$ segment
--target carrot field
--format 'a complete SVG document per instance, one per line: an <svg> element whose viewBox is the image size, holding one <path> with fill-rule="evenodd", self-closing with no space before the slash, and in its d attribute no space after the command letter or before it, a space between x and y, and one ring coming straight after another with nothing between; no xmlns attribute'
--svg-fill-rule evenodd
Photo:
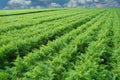
<svg viewBox="0 0 120 80"><path fill-rule="evenodd" d="M120 80L120 8L63 8L59 9L59 8L54 9L36 9L28 10L30 9L24 10L0 10L0 80Z"/></svg>

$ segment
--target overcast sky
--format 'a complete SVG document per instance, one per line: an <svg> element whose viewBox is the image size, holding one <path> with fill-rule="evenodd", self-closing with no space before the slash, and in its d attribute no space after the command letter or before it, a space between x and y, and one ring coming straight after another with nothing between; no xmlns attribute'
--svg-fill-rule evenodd
<svg viewBox="0 0 120 80"><path fill-rule="evenodd" d="M67 7L95 7L99 8L104 7L119 7L120 9L120 0L0 0L0 9L17 9L32 8L49 8L47 7L51 8L50 7L54 8Z"/></svg>

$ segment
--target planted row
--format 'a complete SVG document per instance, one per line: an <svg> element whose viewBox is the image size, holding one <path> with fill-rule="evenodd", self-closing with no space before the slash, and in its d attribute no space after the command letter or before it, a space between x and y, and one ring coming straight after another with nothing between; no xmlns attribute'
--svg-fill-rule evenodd
<svg viewBox="0 0 120 80"><path fill-rule="evenodd" d="M58 55L62 55L62 54L61 50L64 52L65 51L63 48L63 51L62 49L62 48L67 47L67 48L67 49L71 50L73 48L68 48L68 44L73 45L74 43L72 42L75 42L78 38L74 38L77 36L78 37L78 34L80 38L81 35L81 39L85 39L82 37L82 33L83 34L87 33L85 34L87 35L83 35L83 36L87 36L88 33L92 31L94 29L91 29L96 27L90 27L89 29L89 25L90 26L95 22L96 22L99 17L100 19L100 16L94 19L90 22L87 23L87 24L80 27L72 31L71 32L70 34L66 34L66 35L60 38L59 38L53 42L48 43L48 45L46 46L41 47L39 52L39 49L37 52L35 49L34 53L29 53L27 57L26 55L24 59L25 60L18 58L15 63L15 67L13 67L13 70L16 72L12 75L16 76L19 75L21 77L26 75L29 76L31 75L27 75L32 71L25 73L24 73L27 69L27 71L34 67L40 63L41 65L41 67L38 69L40 70L43 68L40 68L44 66L46 66L53 67L51 66L50 65L50 64L52 65L52 63L54 67L57 68L59 67L55 66L54 60L57 60L62 61L61 59L56 56ZM45 72L46 74L42 74L45 75L43 76L41 75L42 78L43 77L46 76L47 79L47 74L48 74L49 73ZM38 78L39 77L40 77L40 76L39 76L38 77L37 76L38 75L37 73L35 77L37 78L33 78L36 79ZM48 63L49 64L47 65L44 65L44 61L47 62L46 64ZM68 56L70 55L66 53L66 57L67 56ZM21 62L21 64L17 64L19 63L20 60ZM49 62L52 60L53 60L53 62ZM28 68L27 66L32 66ZM21 69L17 69L19 68L21 67ZM44 69L47 71L50 71L48 70ZM86 31L91 30L88 32ZM53 69L49 69L52 70L53 72ZM68 52L67 50L66 52ZM74 40L71 40L72 39ZM65 55L64 53L63 54ZM43 66L42 65L43 63ZM21 71L18 71L19 70Z"/></svg>

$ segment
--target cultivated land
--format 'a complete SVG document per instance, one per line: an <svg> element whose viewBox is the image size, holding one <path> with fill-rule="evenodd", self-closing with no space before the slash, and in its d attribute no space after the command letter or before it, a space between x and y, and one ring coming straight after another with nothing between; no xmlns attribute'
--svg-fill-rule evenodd
<svg viewBox="0 0 120 80"><path fill-rule="evenodd" d="M111 9L106 9L86 8L82 9L76 8L71 9L64 8L66 9L44 9L22 10L6 10L0 11L0 80L120 80L120 9L115 8Z"/></svg>

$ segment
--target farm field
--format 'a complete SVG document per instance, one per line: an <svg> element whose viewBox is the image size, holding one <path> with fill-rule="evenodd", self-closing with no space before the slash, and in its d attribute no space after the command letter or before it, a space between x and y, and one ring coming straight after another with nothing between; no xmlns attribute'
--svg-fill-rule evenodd
<svg viewBox="0 0 120 80"><path fill-rule="evenodd" d="M120 80L120 8L66 8L62 9L56 8L57 9L51 8L49 9L15 10L6 10L0 11L0 80Z"/></svg>

